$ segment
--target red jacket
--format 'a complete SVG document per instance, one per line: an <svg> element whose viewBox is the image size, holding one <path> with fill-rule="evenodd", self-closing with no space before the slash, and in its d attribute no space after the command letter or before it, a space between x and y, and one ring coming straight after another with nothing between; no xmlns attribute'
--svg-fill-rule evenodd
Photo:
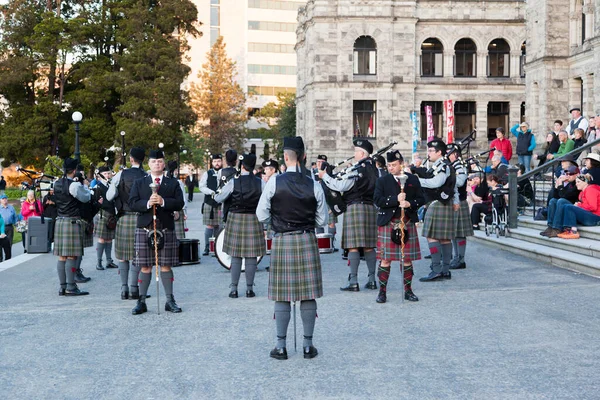
<svg viewBox="0 0 600 400"><path fill-rule="evenodd" d="M36 208L34 204L35 203L30 203L26 201L22 203L21 214L22 215L24 220L27 221L29 217L34 216L41 216L43 212L43 208L41 202L38 200L36 200L37 206L37 210ZM34 205L34 209L30 211L29 207L30 205Z"/></svg>
<svg viewBox="0 0 600 400"><path fill-rule="evenodd" d="M600 185L589 185L580 193L579 198L580 202L579 207L591 212L596 215L600 216Z"/></svg>
<svg viewBox="0 0 600 400"><path fill-rule="evenodd" d="M500 151L501 151L505 159L510 163L512 156L513 150L511 141L508 139L503 139L501 140L497 138L490 143L490 148L495 148ZM495 155L493 150L490 154L490 159Z"/></svg>

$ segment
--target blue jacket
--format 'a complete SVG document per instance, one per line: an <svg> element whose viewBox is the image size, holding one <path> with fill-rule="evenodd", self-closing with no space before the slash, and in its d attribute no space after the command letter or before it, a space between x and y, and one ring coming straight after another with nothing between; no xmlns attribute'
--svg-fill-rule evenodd
<svg viewBox="0 0 600 400"><path fill-rule="evenodd" d="M523 133L519 128L521 124L515 124L510 130L511 133L516 136L518 141L519 135ZM532 152L536 147L536 144L535 135L532 135L531 138L528 148L528 152ZM528 129L526 133L531 133L531 129Z"/></svg>

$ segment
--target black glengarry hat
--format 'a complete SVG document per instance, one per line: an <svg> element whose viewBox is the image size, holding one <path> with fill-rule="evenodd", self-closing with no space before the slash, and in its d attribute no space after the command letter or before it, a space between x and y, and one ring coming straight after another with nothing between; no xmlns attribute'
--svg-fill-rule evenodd
<svg viewBox="0 0 600 400"><path fill-rule="evenodd" d="M299 158L304 154L305 147L304 149L304 143L302 137L298 136L294 137L284 137L283 150L290 150L295 151Z"/></svg>
<svg viewBox="0 0 600 400"><path fill-rule="evenodd" d="M437 151L441 151L443 155L445 155L447 151L447 147L445 143L441 140L439 139L435 139L427 143L427 147L429 148L433 148Z"/></svg>
<svg viewBox="0 0 600 400"><path fill-rule="evenodd" d="M245 154L241 156L241 160L242 164L248 171L252 171L255 167L257 158L256 159L256 155L249 153L251 154Z"/></svg>
<svg viewBox="0 0 600 400"><path fill-rule="evenodd" d="M110 171L109 167L107 166L102 166L98 168L98 173L101 173Z"/></svg>
<svg viewBox="0 0 600 400"><path fill-rule="evenodd" d="M74 170L76 170L78 165L78 160L74 159L69 157L64 159L64 163L63 164L65 171Z"/></svg>
<svg viewBox="0 0 600 400"><path fill-rule="evenodd" d="M459 157L461 155L461 151L460 146L454 143L450 143L446 145L447 149L447 155L449 155L455 152L456 152Z"/></svg>
<svg viewBox="0 0 600 400"><path fill-rule="evenodd" d="M271 160L267 160L262 163L263 168L270 167L274 167L272 168L278 169L279 167L279 165L277 161L270 159Z"/></svg>
<svg viewBox="0 0 600 400"><path fill-rule="evenodd" d="M151 150L149 153L149 159L164 159L164 152L161 150Z"/></svg>
<svg viewBox="0 0 600 400"><path fill-rule="evenodd" d="M394 150L386 153L387 161L390 162L398 161L402 163L404 160L402 155L399 150Z"/></svg>
<svg viewBox="0 0 600 400"><path fill-rule="evenodd" d="M328 161L327 155L318 155L317 158L317 160Z"/></svg>
<svg viewBox="0 0 600 400"><path fill-rule="evenodd" d="M212 154L211 157L212 160L221 159L222 159L222 155L219 153L217 154Z"/></svg>
<svg viewBox="0 0 600 400"><path fill-rule="evenodd" d="M226 151L225 156L226 162L232 164L230 163L235 163L237 160L237 151L233 149L230 149Z"/></svg>
<svg viewBox="0 0 600 400"><path fill-rule="evenodd" d="M369 155L373 153L373 146L368 140L364 139L357 139L353 140L353 146L361 148L366 151Z"/></svg>
<svg viewBox="0 0 600 400"><path fill-rule="evenodd" d="M141 147L132 147L130 150L130 156L137 160L141 162L142 161L145 159L145 149Z"/></svg>

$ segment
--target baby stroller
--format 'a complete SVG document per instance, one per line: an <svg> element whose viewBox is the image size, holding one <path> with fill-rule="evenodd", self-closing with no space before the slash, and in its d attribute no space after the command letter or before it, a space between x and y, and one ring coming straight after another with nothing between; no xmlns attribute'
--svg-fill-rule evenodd
<svg viewBox="0 0 600 400"><path fill-rule="evenodd" d="M485 232L487 237L495 233L497 238L501 236L506 236L510 231L508 227L508 211L505 197L508 193L508 189L500 187L491 191L492 201L492 210L491 214L485 216Z"/></svg>

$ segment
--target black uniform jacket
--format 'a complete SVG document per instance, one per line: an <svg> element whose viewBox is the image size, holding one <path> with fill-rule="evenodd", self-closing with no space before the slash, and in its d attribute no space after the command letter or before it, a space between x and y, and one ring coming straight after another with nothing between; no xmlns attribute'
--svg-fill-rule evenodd
<svg viewBox="0 0 600 400"><path fill-rule="evenodd" d="M393 174L389 174L377 179L374 195L374 200L375 204L378 208L377 225L384 226L390 222L394 215L399 216L401 211L400 210L397 197L400 192L400 187ZM424 195L418 178L412 174L406 174L408 178L404 187L404 191L406 194L406 200L410 202L411 207L405 210L405 215L414 223L418 222L417 210L425 203Z"/></svg>
<svg viewBox="0 0 600 400"><path fill-rule="evenodd" d="M163 177L157 193L164 199L164 206L156 206L157 221L160 221L160 226L170 230L174 230L174 221L173 212L182 210L185 204L182 191L177 180L173 178ZM144 228L152 225L153 217L153 212L152 208L148 209L147 204L152 192L149 186L152 182L152 177L149 175L135 181L130 193L129 205L132 210L139 213L137 220L137 228Z"/></svg>

